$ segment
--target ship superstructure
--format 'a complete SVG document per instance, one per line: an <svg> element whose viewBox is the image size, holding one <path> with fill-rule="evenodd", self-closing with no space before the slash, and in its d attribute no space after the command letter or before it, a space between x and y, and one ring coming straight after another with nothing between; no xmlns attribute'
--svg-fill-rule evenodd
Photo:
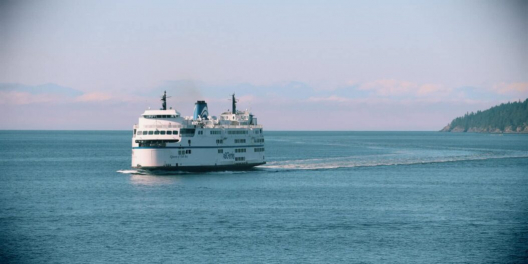
<svg viewBox="0 0 528 264"><path fill-rule="evenodd" d="M196 101L194 110L193 117L182 117L180 113L174 109L167 109L166 98L166 91L161 98L162 106L159 110L147 110L140 116L138 124L133 126L132 149L132 167L139 169L154 170L206 171L213 170L228 170L247 169L259 165L265 164L265 153L263 127L257 124L257 118L247 110L241 112L236 109L237 99L232 94L232 110L223 113L218 117L209 115L206 101Z"/></svg>

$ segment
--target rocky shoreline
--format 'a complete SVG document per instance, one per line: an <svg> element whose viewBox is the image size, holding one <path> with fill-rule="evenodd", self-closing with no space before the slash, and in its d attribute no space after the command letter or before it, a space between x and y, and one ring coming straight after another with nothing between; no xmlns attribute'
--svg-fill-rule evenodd
<svg viewBox="0 0 528 264"><path fill-rule="evenodd" d="M525 125L514 128L511 126L505 127L504 129L500 129L496 127L488 126L490 127L469 127L466 129L465 127L459 126L452 127L448 125L441 130L440 131L440 132L444 132L465 133L463 132L472 133L494 133L499 134L503 133L512 134L522 134L527 133L528 135L528 125L525 124Z"/></svg>

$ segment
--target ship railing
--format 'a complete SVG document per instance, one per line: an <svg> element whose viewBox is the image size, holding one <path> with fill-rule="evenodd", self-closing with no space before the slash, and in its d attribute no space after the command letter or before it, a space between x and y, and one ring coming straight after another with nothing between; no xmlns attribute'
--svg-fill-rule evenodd
<svg viewBox="0 0 528 264"><path fill-rule="evenodd" d="M191 128L200 127L199 125L195 126L196 125L175 125L170 124L166 125L144 125L140 126L136 125L133 127L136 129L141 129L152 128L156 129L173 128ZM262 125L220 125L216 124L213 126L205 126L203 127L214 128L238 128L249 129L262 128Z"/></svg>
<svg viewBox="0 0 528 264"><path fill-rule="evenodd" d="M189 126L185 125L174 125L170 124L168 125L142 125L141 128L186 128Z"/></svg>
<svg viewBox="0 0 528 264"><path fill-rule="evenodd" d="M229 125L226 124L222 125L215 125L214 128L241 128L245 129L254 128L252 129L259 128L263 128L263 126L261 125Z"/></svg>
<svg viewBox="0 0 528 264"><path fill-rule="evenodd" d="M195 128L195 125L174 125L168 124L170 125L141 125L140 127L136 125L134 128L139 129L139 128L143 129L150 128L158 129L177 128ZM204 127L217 128L240 129L259 129L264 127L261 125L230 125L224 124L220 125L216 124L217 125L211 126L213 127L207 126Z"/></svg>

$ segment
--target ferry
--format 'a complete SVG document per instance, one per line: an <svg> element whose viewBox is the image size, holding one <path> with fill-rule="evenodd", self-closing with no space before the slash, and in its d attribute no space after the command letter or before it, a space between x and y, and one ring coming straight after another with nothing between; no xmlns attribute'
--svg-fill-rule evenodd
<svg viewBox="0 0 528 264"><path fill-rule="evenodd" d="M265 154L263 127L257 123L257 118L249 110L237 111L237 99L232 95L232 108L218 117L209 115L207 103L203 101L196 101L193 116L182 117L180 113L171 107L167 110L167 97L166 90L161 98L162 106L159 110L146 110L139 118L138 124L133 126L132 147L132 168L146 170L204 171L235 170L245 170L266 163Z"/></svg>

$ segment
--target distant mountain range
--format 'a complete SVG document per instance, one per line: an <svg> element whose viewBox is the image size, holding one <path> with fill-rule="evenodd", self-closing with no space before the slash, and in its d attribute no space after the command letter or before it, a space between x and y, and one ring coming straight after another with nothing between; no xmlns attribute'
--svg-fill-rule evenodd
<svg viewBox="0 0 528 264"><path fill-rule="evenodd" d="M33 85L27 85L16 83L0 83L0 91L13 92L24 92L36 95L45 94L53 94L66 96L71 97L76 97L84 94L83 92L72 88L61 86L56 84L50 83L39 85L31 86Z"/></svg>
<svg viewBox="0 0 528 264"><path fill-rule="evenodd" d="M443 132L466 132L489 133L528 133L528 98L523 102L511 102L498 105L484 111L480 111L467 113L462 117L458 117L440 131Z"/></svg>

